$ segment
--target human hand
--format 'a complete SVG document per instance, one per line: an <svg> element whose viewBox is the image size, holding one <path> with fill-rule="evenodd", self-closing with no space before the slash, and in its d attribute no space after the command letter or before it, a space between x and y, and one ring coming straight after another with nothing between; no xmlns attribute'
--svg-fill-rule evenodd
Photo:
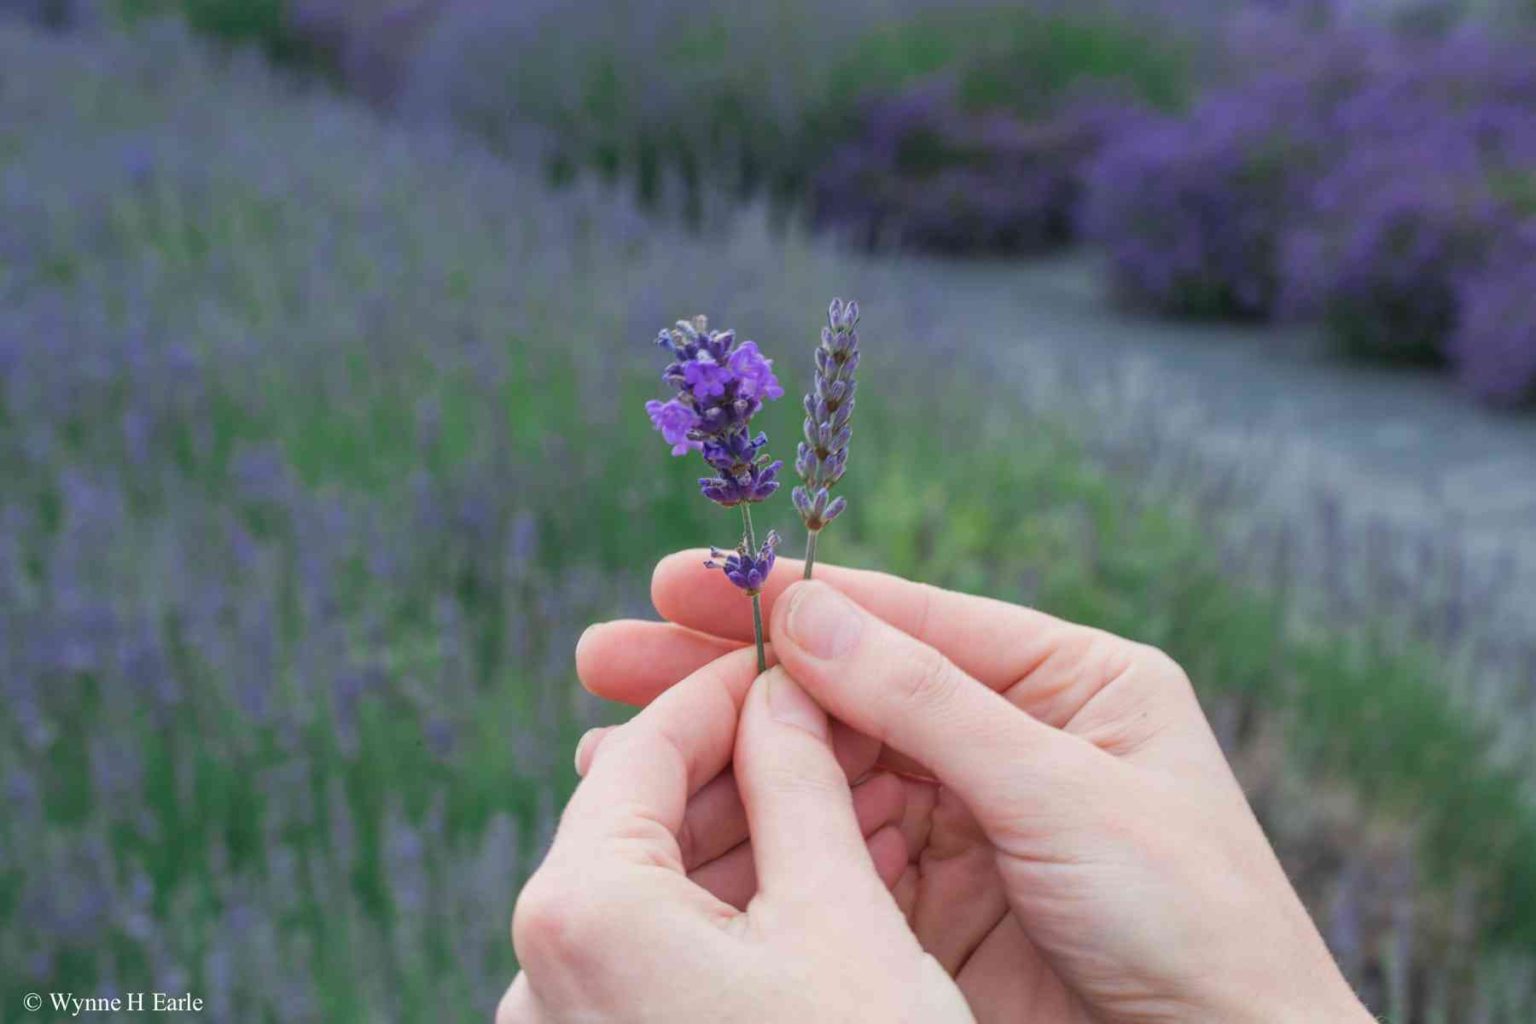
<svg viewBox="0 0 1536 1024"><path fill-rule="evenodd" d="M1006 603L949 593L881 574L818 566L818 582L800 585L794 564L784 561L764 594L777 658L829 712L887 746L882 761L936 777L937 784L910 780L903 828L915 856L894 889L918 939L951 972L980 1020L1369 1021L1334 964L1250 811L1181 669L1156 650ZM689 553L662 561L653 581L653 601L670 623L615 622L589 631L578 653L578 669L590 690L605 696L643 705L687 669L735 648L752 636L744 607Z"/></svg>
<svg viewBox="0 0 1536 1024"><path fill-rule="evenodd" d="M652 702L642 713L582 750L584 777L563 815L548 857L522 890L513 919L513 939L522 969L497 1011L497 1024L553 1024L565 1021L968 1021L972 1018L954 983L916 941L887 889L909 857L895 826L876 829L866 843L845 772L834 755L827 716L780 668L753 680L753 654L742 652L708 663ZM698 796L733 759L731 798L718 797L717 810L739 800L744 839L751 835L752 897L742 911L689 874L679 836ZM730 820L694 807L696 819Z"/></svg>

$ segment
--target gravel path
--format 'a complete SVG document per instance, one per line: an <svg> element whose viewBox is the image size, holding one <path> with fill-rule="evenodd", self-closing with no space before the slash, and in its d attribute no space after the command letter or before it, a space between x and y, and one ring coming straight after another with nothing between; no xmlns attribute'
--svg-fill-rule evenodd
<svg viewBox="0 0 1536 1024"><path fill-rule="evenodd" d="M1163 393L1168 405L1183 407L1187 430L1220 437L1262 438L1343 472L1350 483L1347 501L1371 504L1372 510L1446 529L1502 547L1536 548L1536 415L1488 410L1457 392L1440 373L1344 363L1329 351L1316 330L1167 322L1116 311L1090 258L1074 257L1023 264L953 263L922 264L924 274L949 302L971 304L1015 340L1004 359L1026 372L1039 357L1086 379L1098 374L1139 376L1141 389Z"/></svg>
<svg viewBox="0 0 1536 1024"><path fill-rule="evenodd" d="M1491 411L1465 398L1441 374L1346 363L1330 353L1322 336L1311 328L1169 322L1116 310L1092 256L1080 254L1022 263L906 260L934 330L962 330L990 340L998 373L1027 403L1075 421L1089 446L1175 495L1201 489L1193 504L1214 504L1212 543L1272 582L1275 550L1283 550L1289 573L1318 582L1323 615L1353 613L1371 621L1386 616L1454 653L1461 677L1450 683L1474 710L1499 723L1512 755L1536 732L1536 415Z"/></svg>

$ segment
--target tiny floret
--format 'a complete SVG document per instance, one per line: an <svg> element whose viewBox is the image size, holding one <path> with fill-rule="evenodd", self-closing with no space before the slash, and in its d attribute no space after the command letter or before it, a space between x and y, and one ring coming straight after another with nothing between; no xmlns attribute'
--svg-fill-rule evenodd
<svg viewBox="0 0 1536 1024"><path fill-rule="evenodd" d="M746 340L733 352L729 361L729 372L740 382L742 394L747 397L765 400L772 400L782 397L784 392L772 370L772 361L761 354L755 342Z"/></svg>
<svg viewBox="0 0 1536 1024"><path fill-rule="evenodd" d="M776 531L770 531L762 545L755 553L748 550L747 544L744 539L734 551L727 553L711 547L711 557L703 564L708 568L722 570L730 582L751 596L759 595L776 561L776 551L781 539Z"/></svg>
<svg viewBox="0 0 1536 1024"><path fill-rule="evenodd" d="M652 400L646 403L646 409L655 427L662 435L664 440L672 446L672 455L677 456L702 448L702 442L692 439L691 435L699 426L699 417L691 408L676 399L664 402Z"/></svg>

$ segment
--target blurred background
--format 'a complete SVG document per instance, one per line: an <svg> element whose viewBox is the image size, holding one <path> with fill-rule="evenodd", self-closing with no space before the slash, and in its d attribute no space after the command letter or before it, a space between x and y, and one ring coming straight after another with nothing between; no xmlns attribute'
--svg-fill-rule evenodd
<svg viewBox="0 0 1536 1024"><path fill-rule="evenodd" d="M792 396L808 387L818 328L834 293L861 300L865 364L844 516L821 556L1027 603L1165 647L1187 667L1267 828L1348 975L1382 1019L1408 1024L1536 1021L1536 42L1532 1L1039 0L1035 2L594 0L0 0L0 1018L20 1020L23 992L191 991L213 1021L484 1021L515 968L506 932L514 894L551 835L581 728L618 717L576 686L571 646L593 618L646 614L649 566L673 548L735 541L731 518L696 495L697 467L670 457L641 410L660 390L656 330L700 311L760 342ZM766 413L773 454L791 455L799 421L791 399ZM799 543L786 495L757 516Z"/></svg>

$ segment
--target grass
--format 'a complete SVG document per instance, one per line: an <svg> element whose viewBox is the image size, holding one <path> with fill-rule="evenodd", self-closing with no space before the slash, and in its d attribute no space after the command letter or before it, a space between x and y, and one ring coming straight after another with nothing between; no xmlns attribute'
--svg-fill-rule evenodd
<svg viewBox="0 0 1536 1024"><path fill-rule="evenodd" d="M846 514L822 556L1022 601L1167 647L1212 699L1236 699L1287 724L1298 771L1342 782L1418 829L1439 879L1480 884L1488 942L1536 942L1536 822L1510 774L1482 756L1483 734L1445 696L1433 651L1387 650L1369 635L1297 628L1286 602L1227 580L1192 520L1153 505L1089 462L1060 425L1022 420L986 380L986 352L957 349L925 321L897 268L857 261L747 215L708 240L651 225L611 195L579 189L551 198L526 174L452 135L396 128L247 68L223 69L179 36L108 42L49 40L0 28L0 61L23 70L0 96L0 123L26 123L0 195L0 367L0 439L3 633L0 769L12 811L0 821L0 972L7 990L189 988L210 998L212 1020L482 1020L513 969L505 928L516 883L534 862L573 779L567 757L578 728L605 714L575 693L568 651L586 621L643 610L644 574L661 553L734 536L731 518L695 496L692 465L670 458L639 412L660 367L647 339L665 322L704 308L765 345L793 392L805 386L821 306L832 291L857 294L866 310L866 358ZM799 425L789 401L767 414L775 451L784 455ZM787 499L763 510L760 527L789 524ZM28 218L27 209L70 209L69 218Z"/></svg>

